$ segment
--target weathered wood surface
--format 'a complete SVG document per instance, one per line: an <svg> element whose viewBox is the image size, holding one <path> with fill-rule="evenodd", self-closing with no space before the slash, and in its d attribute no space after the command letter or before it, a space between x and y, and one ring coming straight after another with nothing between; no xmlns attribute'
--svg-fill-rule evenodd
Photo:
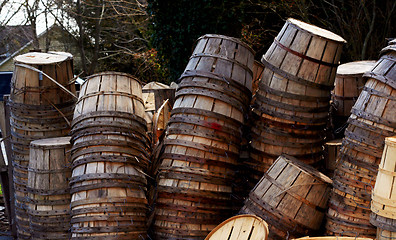
<svg viewBox="0 0 396 240"><path fill-rule="evenodd" d="M69 180L71 176L70 141L70 137L62 137L58 138L52 138L32 141L30 147L30 158L28 172L27 192L28 192L27 210L30 225L31 239L69 239L70 219L70 200L71 198L69 184Z"/></svg>
<svg viewBox="0 0 396 240"><path fill-rule="evenodd" d="M255 214L265 220L269 226L269 239L284 239L287 237L299 237L317 232L320 228L326 209L332 181L328 177L311 167L290 156L285 155L281 155L264 175L260 181L251 192L240 213Z"/></svg>
<svg viewBox="0 0 396 240"><path fill-rule="evenodd" d="M329 210L327 216L326 228L329 235L336 235L370 237L374 238L376 233L376 229L370 222L370 208L371 194L375 184L379 165L384 147L385 138L396 135L396 116L394 110L396 106L396 90L391 83L396 79L396 75L392 75L396 68L395 51L386 51L376 63L372 69L364 74L368 79L360 95L352 109L342 146L338 156L339 163L334 175L333 193L330 202L334 204L329 206Z"/></svg>
<svg viewBox="0 0 396 240"><path fill-rule="evenodd" d="M72 198L71 203L71 229L72 239L133 239L146 238L147 205L146 192L147 183L145 173L149 164L150 144L146 134L147 126L144 117L145 111L142 96L141 82L128 74L113 72L105 72L90 76L82 86L74 114L72 125L72 177L70 181Z"/></svg>
<svg viewBox="0 0 396 240"><path fill-rule="evenodd" d="M252 80L253 51L239 40L219 35L205 35L199 39L192 56L181 78L176 94L176 98L168 125L167 135L164 141L165 146L157 179L158 192L154 222L155 237L159 239L187 238L194 239L202 239L217 225L231 215L232 195L232 187L230 183L235 179L235 168L238 160L241 137L241 129L251 96Z"/></svg>
<svg viewBox="0 0 396 240"><path fill-rule="evenodd" d="M221 239L234 240L266 240L268 237L268 226L266 222L262 219L254 215L239 215L232 217L228 219L223 222L210 232L210 234L204 240L217 240Z"/></svg>
<svg viewBox="0 0 396 240"><path fill-rule="evenodd" d="M73 77L72 57L66 54L32 52L15 57L15 67L11 84L10 102L8 102L10 109L11 140L13 153L12 160L15 190L15 207L18 231L18 237L22 239L29 239L29 224L27 214L25 209L27 194L26 190L28 166L29 162L29 145L31 141L44 138L64 136L68 134L70 130L70 122L72 117L75 100L75 89L74 82L70 82Z"/></svg>

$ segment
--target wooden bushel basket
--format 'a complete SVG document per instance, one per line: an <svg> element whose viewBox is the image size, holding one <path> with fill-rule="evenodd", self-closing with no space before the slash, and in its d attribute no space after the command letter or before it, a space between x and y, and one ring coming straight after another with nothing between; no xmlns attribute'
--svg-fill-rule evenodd
<svg viewBox="0 0 396 240"><path fill-rule="evenodd" d="M153 229L156 239L182 238L197 239L203 239L210 231L231 214L231 207L232 187L230 183L234 181L241 140L242 127L251 97L252 79L253 53L249 47L237 39L219 35L205 35L198 39L197 45L183 74L176 93L176 98L168 125L167 135L164 141L164 153L160 156L162 161L157 179L158 191Z"/></svg>
<svg viewBox="0 0 396 240"><path fill-rule="evenodd" d="M11 112L10 120L11 130L11 139L13 154L12 162L14 173L15 199L15 206L18 237L22 239L29 239L29 224L26 211L26 206L25 202L27 198L26 186L28 177L29 149L30 142L36 140L45 138L65 136L69 133L75 100L75 89L74 82L71 82L73 75L73 68L71 55L60 54L56 53L42 53L32 52L15 57L15 67L11 85L12 84L9 104Z"/></svg>
<svg viewBox="0 0 396 240"><path fill-rule="evenodd" d="M71 229L72 239L132 239L145 238L147 231L147 200L145 195L147 182L145 172L148 166L150 150L150 144L146 135L147 127L144 117L145 110L143 105L141 84L137 79L127 74L114 72L105 72L90 76L82 86L79 99L77 103L72 124L72 177L70 181L72 198L71 203Z"/></svg>
<svg viewBox="0 0 396 240"><path fill-rule="evenodd" d="M221 240L225 239L230 240L267 240L268 236L268 226L266 222L262 219L254 215L239 215L232 217L228 219L223 222L210 232L210 234L204 240Z"/></svg>
<svg viewBox="0 0 396 240"><path fill-rule="evenodd" d="M54 138L38 140L31 142L30 152L30 156L27 191L28 192L27 211L29 215L31 234L32 239L69 239L70 221L70 195L69 180L71 176L71 168L70 155L69 151L71 147L70 141L70 137L61 137L59 138Z"/></svg>
<svg viewBox="0 0 396 240"><path fill-rule="evenodd" d="M240 213L255 214L265 220L269 226L269 239L284 239L287 237L300 237L318 231L321 225L325 212L332 182L329 178L313 168L303 163L292 157L285 155L281 155L264 175L260 181L251 192Z"/></svg>

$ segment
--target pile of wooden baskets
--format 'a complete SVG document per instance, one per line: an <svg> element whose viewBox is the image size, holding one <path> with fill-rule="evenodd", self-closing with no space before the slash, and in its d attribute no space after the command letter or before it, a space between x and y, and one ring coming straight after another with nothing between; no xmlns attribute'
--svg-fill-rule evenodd
<svg viewBox="0 0 396 240"><path fill-rule="evenodd" d="M341 37L318 27L293 19L288 19L286 23L266 53L261 60L265 67L259 84L259 88L253 98L253 110L255 119L251 131L251 153L250 160L245 162L253 175L253 183L257 182L278 156L283 153L294 156L308 164L315 165L322 160L325 129L328 119L330 92L333 86L342 47L345 42Z"/></svg>
<svg viewBox="0 0 396 240"><path fill-rule="evenodd" d="M27 186L29 158L29 146L31 141L51 137L65 136L69 133L71 120L75 101L74 96L75 91L74 82L71 81L73 77L72 60L71 55L54 53L26 53L15 58L15 68L12 81L11 93L9 102L11 113L10 119L11 129L11 139L13 155L12 160L14 180L15 196L15 207L18 236L19 239L27 239L30 237L28 216L26 212Z"/></svg>
<svg viewBox="0 0 396 240"><path fill-rule="evenodd" d="M157 182L158 195L155 206L155 213L154 232L156 239L202 239L218 224L231 215L232 184L234 181L241 140L241 130L251 97L253 58L253 52L248 46L237 39L218 35L206 35L198 39L197 45L183 74L176 95L176 99L168 125L168 132L164 141L165 149L161 157L162 161L159 171Z"/></svg>
<svg viewBox="0 0 396 240"><path fill-rule="evenodd" d="M70 181L72 198L71 203L71 229L72 239L97 239L101 238L112 239L137 239L146 237L147 229L147 204L146 193L147 183L145 173L149 164L150 144L146 135L147 127L144 118L145 111L142 96L141 83L135 78L127 74L112 72L105 72L90 76L82 86L74 114L72 125L72 177Z"/></svg>
<svg viewBox="0 0 396 240"><path fill-rule="evenodd" d="M396 237L396 192L394 191L396 183L396 137L389 137L385 139L385 146L380 165L379 166L378 173L375 186L372 192L371 211L370 222L377 227L377 233L376 240L395 239Z"/></svg>
<svg viewBox="0 0 396 240"><path fill-rule="evenodd" d="M249 196L240 212L246 214L254 214L265 220L269 226L269 239L287 239L315 234L320 228L325 212L332 182L329 178L310 166L290 156L285 155L281 155L268 170L250 193Z"/></svg>
<svg viewBox="0 0 396 240"><path fill-rule="evenodd" d="M334 183L327 216L326 230L328 234L342 235L347 236L360 236L375 237L376 229L370 223L370 210L371 192L376 180L377 173L383 150L385 137L396 135L396 116L394 111L396 104L396 49L392 47L387 47L382 51L382 55L371 71L364 74L368 79L360 95L351 111L351 115L348 120L349 125L347 127L340 152L338 156L338 165L333 178Z"/></svg>
<svg viewBox="0 0 396 240"><path fill-rule="evenodd" d="M31 141L30 154L30 159L28 171L28 182L27 189L28 193L27 210L29 217L31 235L31 239L70 239L69 235L70 225L70 197L69 180L71 176L70 159L70 155L69 151L71 147L70 141L70 137L61 137L57 138L53 138Z"/></svg>
<svg viewBox="0 0 396 240"><path fill-rule="evenodd" d="M334 90L332 93L332 106L334 110L332 112L332 121L335 134L337 138L342 138L345 129L347 125L347 121L350 115L350 112L366 82L366 78L363 78L363 74L371 69L374 65L376 61L357 61L343 64L338 67L334 85Z"/></svg>

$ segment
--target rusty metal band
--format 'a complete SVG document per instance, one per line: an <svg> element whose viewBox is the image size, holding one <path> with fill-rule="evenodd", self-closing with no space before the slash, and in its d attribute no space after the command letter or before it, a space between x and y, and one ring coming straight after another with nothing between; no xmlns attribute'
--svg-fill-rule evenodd
<svg viewBox="0 0 396 240"><path fill-rule="evenodd" d="M146 129L147 127L146 120L143 118L134 114L126 112L112 111L95 111L93 112L85 113L81 115L74 118L72 122L72 127L76 124L81 122L87 120L98 117L103 117L120 118L124 118L130 120L136 121L141 124L142 127ZM109 120L113 122L118 120Z"/></svg>
<svg viewBox="0 0 396 240"><path fill-rule="evenodd" d="M250 96L246 94L239 88L234 87L231 85L224 86L217 84L208 82L204 82L190 81L185 80L178 84L178 90L184 88L201 88L213 90L223 94L225 94L235 99L241 103L239 104L245 105L249 104L250 98ZM220 82L224 83L224 80Z"/></svg>
<svg viewBox="0 0 396 240"><path fill-rule="evenodd" d="M204 211L208 214L211 210L213 215L214 214L225 210L229 210L231 207L232 206L227 207L218 205L212 205L211 207L207 206L200 205L194 206L187 206L169 203L156 202L156 207L158 207L158 209L169 209L173 211L190 212L200 212ZM230 204L231 206L231 202L230 200Z"/></svg>
<svg viewBox="0 0 396 240"><path fill-rule="evenodd" d="M347 175L341 173L343 172L339 169L336 169L335 174L334 176L336 177L338 181L352 187L363 189L371 189L375 186L371 185L376 182L374 180L371 184L358 180L354 179Z"/></svg>
<svg viewBox="0 0 396 240"><path fill-rule="evenodd" d="M218 154L218 155L227 157L228 158L233 158L237 159L239 155L233 152L222 149L217 148L207 145L190 141L183 140L177 139L165 139L164 142L165 145L171 145L182 146L196 149L200 150L214 154Z"/></svg>
<svg viewBox="0 0 396 240"><path fill-rule="evenodd" d="M14 161L13 160L12 164L14 168L15 171L16 169L17 173L19 171L23 171L26 175L28 171L28 164L29 164L27 160L26 165L26 166L20 164Z"/></svg>
<svg viewBox="0 0 396 240"><path fill-rule="evenodd" d="M147 201L145 197L141 198L130 197L112 197L94 198L90 198L82 200L72 201L70 205L76 215L90 213L90 211L94 211L94 213L101 212L109 212L108 209L116 212L120 211L123 212L125 207L128 207L128 211L137 212L144 211L141 209L147 210ZM73 209L74 207L95 204L99 202L103 204L108 203L113 206L111 208L111 209L107 206L96 207ZM118 203L129 205L127 206L119 206L117 207L112 205L114 205ZM135 206L131 206L132 203Z"/></svg>
<svg viewBox="0 0 396 240"><path fill-rule="evenodd" d="M240 45L245 48L250 52L253 54L255 54L254 50L247 44L241 41L241 39L227 36L216 34L205 34L197 39L197 41L199 41L203 39L210 39L210 38L226 40L236 43L238 45Z"/></svg>
<svg viewBox="0 0 396 240"><path fill-rule="evenodd" d="M309 61L316 63L320 65L323 65L334 68L338 67L339 64L332 63L321 61L323 60L316 59L303 54L293 50L285 46L281 43L275 38L274 41L275 44L281 48L292 54Z"/></svg>
<svg viewBox="0 0 396 240"><path fill-rule="evenodd" d="M121 188L134 190L132 189L138 189L144 191L146 190L142 184L138 184L125 182L116 182L112 181L110 182L104 182L93 184L86 185L82 186L72 186L70 190L70 194L72 194L83 191L94 190L99 190L105 188Z"/></svg>
<svg viewBox="0 0 396 240"><path fill-rule="evenodd" d="M77 167L78 166L84 165L88 163L99 162L108 162L121 163L138 164L136 165L142 164L143 166L143 162L140 161L134 157L128 156L118 156L116 155L112 156L108 156L106 155L102 156L98 155L100 156L92 156L81 158L83 159L74 160L71 166L73 169Z"/></svg>
<svg viewBox="0 0 396 240"><path fill-rule="evenodd" d="M25 122L27 125L28 126L16 123L18 122L12 121L10 123L11 127L16 129L17 130L21 130L29 132L42 132L61 131L66 129L70 129L70 126L66 123L59 122L53 123L40 123L41 126L39 126L29 125L29 122Z"/></svg>
<svg viewBox="0 0 396 240"><path fill-rule="evenodd" d="M259 135L253 132L251 132L252 136L256 142L257 141L258 141L262 143L271 145L276 146L284 147L297 148L310 148L319 147L323 146L325 141L324 140L317 142L299 143L295 142L291 142L290 139L287 141L281 141L280 139L272 140L267 138L267 137Z"/></svg>
<svg viewBox="0 0 396 240"><path fill-rule="evenodd" d="M375 176L371 176L370 178L370 174L364 171L362 171L361 167L360 167L355 164L352 165L358 166L355 168L351 167L348 161L342 161L339 165L338 163L337 169L334 171L345 173L351 175L356 178L357 177L363 178L368 180L371 181L375 181ZM343 154L342 152L341 154ZM345 156L344 154L343 156Z"/></svg>
<svg viewBox="0 0 396 240"><path fill-rule="evenodd" d="M185 230L179 229L175 229L172 225L171 227L157 226L152 227L154 228L156 240L178 240L183 239L184 236L188 236L188 240L201 240L205 238L210 232L209 230L193 230L189 229Z"/></svg>
<svg viewBox="0 0 396 240"><path fill-rule="evenodd" d="M57 205L69 205L71 200L70 201L70 197L64 199L52 200L46 200L34 199L31 197L30 196L27 200L27 202L36 205L50 205L48 206Z"/></svg>
<svg viewBox="0 0 396 240"><path fill-rule="evenodd" d="M93 127L95 128L86 129L78 131L74 133L72 139L71 137L71 142L76 143L80 138L89 137L87 136L94 137L96 136L102 138L105 136L113 135L124 137L130 140L126 140L127 142L131 142L132 143L137 144L141 147L149 149L151 147L150 142L150 141L147 136L148 135L140 135L142 134L135 132L135 134L131 128L131 132L121 131L117 131L117 128L113 128L111 129L108 127L103 128L99 127L97 128ZM130 138L138 140L136 141L129 141L132 139Z"/></svg>
<svg viewBox="0 0 396 240"><path fill-rule="evenodd" d="M38 223L31 219L30 222L30 226L33 231L38 232L46 232L49 236L52 232L52 234L57 234L61 235L61 232L66 235L70 227L70 215L69 217L69 222L65 219L61 220L59 220L53 217L49 217L52 221L53 222L43 223ZM47 238L43 238L41 239L45 239ZM36 217L31 217L34 218ZM59 238L54 238L57 239Z"/></svg>
<svg viewBox="0 0 396 240"><path fill-rule="evenodd" d="M243 112L246 112L248 108L248 104L246 103L242 103L224 94L210 90L206 89L198 90L198 88L192 88L188 89L182 88L184 89L178 89L175 94L175 97L195 95L201 96L208 97L224 102Z"/></svg>
<svg viewBox="0 0 396 240"><path fill-rule="evenodd" d="M193 156L189 156L184 154L164 153L160 156L161 161L163 159L182 160L183 161L196 163L210 166L214 166L226 168L231 169L236 169L236 165L231 163L217 160L213 160L206 158Z"/></svg>
<svg viewBox="0 0 396 240"><path fill-rule="evenodd" d="M356 134L348 129L345 129L344 135L348 138L353 140L367 145L375 148L382 149L384 146L384 141L383 143L384 138L381 135L376 137L375 136L365 137L364 137L360 134Z"/></svg>
<svg viewBox="0 0 396 240"><path fill-rule="evenodd" d="M178 217L165 215L156 215L155 219L161 221L165 221L169 222L185 224L185 223L194 224L203 224L205 225L212 222L221 222L225 219L224 218L223 216L215 215L207 218L195 218L192 213L191 216L192 217L188 217L182 216L184 217Z"/></svg>
<svg viewBox="0 0 396 240"><path fill-rule="evenodd" d="M318 153L301 154L297 154L292 156L302 161L303 161L308 164L312 164L307 162L307 159L315 159L314 161L316 162L320 160L316 160L315 158L321 158L323 154L323 152L316 152ZM266 157L274 159L274 160L280 156L278 155L272 155L261 151L257 149L252 148L250 151L251 153L260 155L261 156L266 156Z"/></svg>
<svg viewBox="0 0 396 240"><path fill-rule="evenodd" d="M40 169L30 168L29 166L28 171L30 172L43 174L58 173L71 173L70 167L69 169L65 164L64 168L60 169L49 169L43 170L45 169Z"/></svg>
<svg viewBox="0 0 396 240"><path fill-rule="evenodd" d="M146 180L145 177L137 175L126 174L122 173L87 173L89 174L84 174L79 176L75 176L70 178L70 184L74 184L78 182L81 182L93 180L107 180L111 181L124 180L133 183L137 183L146 184Z"/></svg>
<svg viewBox="0 0 396 240"><path fill-rule="evenodd" d="M359 233L365 235L369 234L368 230L374 230L376 231L375 227L371 225L360 224L358 223L354 223L350 221L340 219L336 217L334 217L328 214L326 214L326 218L333 222L334 222L335 225L340 226L346 226L350 228L353 228L353 232L355 235L359 235ZM345 232L341 231L340 234L342 234Z"/></svg>
<svg viewBox="0 0 396 240"><path fill-rule="evenodd" d="M281 192L288 194L297 200L311 208L317 211L322 212L326 212L327 208L323 208L309 201L305 198L295 193L290 191L291 190L285 187L285 186L278 182L276 180L266 173L264 173L264 175L265 179L266 179L273 184L278 188L282 191ZM248 196L253 195L257 198L259 197L253 192ZM324 182L323 185L326 185Z"/></svg>
<svg viewBox="0 0 396 240"><path fill-rule="evenodd" d="M348 215L348 214L352 215L358 213L363 215L369 215L370 212L367 211L368 213L369 214L365 213L363 209L361 209L354 207L346 205L342 206L337 205L335 204L331 201L329 201L328 206L329 204L329 208L335 210L337 212L344 213L342 214Z"/></svg>
<svg viewBox="0 0 396 240"><path fill-rule="evenodd" d="M273 134L281 136L297 138L309 139L316 140L316 141L323 140L326 135L323 133L310 134L304 133L296 133L291 131L287 131L287 129L283 128L278 128L270 125L267 122L257 121L254 126L251 127L251 131L256 132L254 133L259 134L259 132L267 132L271 134Z"/></svg>
<svg viewBox="0 0 396 240"><path fill-rule="evenodd" d="M101 130L105 132L107 131L114 130L114 131L124 135L129 135L133 137L135 134L140 136L140 138L144 138L148 139L148 138L145 131L144 133L144 129L139 127L138 125L121 123L120 122L116 122L110 123L112 122L95 121L97 122L82 123L74 126L71 131L73 142L75 138L79 137L79 135L83 135L89 133L96 132L99 130Z"/></svg>
<svg viewBox="0 0 396 240"><path fill-rule="evenodd" d="M47 189L36 189L28 187L27 188L27 192L30 193L40 195L47 196L56 195L60 195L69 194L70 190L70 188L62 189L51 190Z"/></svg>
<svg viewBox="0 0 396 240"><path fill-rule="evenodd" d="M112 96L121 96L130 98L134 100L136 100L142 103L144 107L144 103L141 97L136 96L136 95L124 92L114 91L98 91L100 92L95 92L89 93L79 97L78 101L76 102L76 106L77 105L82 101L88 98L93 97L109 95Z"/></svg>
<svg viewBox="0 0 396 240"><path fill-rule="evenodd" d="M292 99L308 101L317 102L328 102L330 99L330 94L329 92L328 96L318 96L318 97L295 94L287 92L274 89L266 85L262 82L260 82L259 85L259 91L262 91L266 93L282 97L284 97Z"/></svg>
<svg viewBox="0 0 396 240"><path fill-rule="evenodd" d="M215 122L203 120L189 115L187 116L177 116L177 115L171 117L168 122L168 125L171 126L171 124L179 124L177 123L184 124L192 124L197 126L204 127L220 132L231 135L235 137L240 138L242 134L240 128L231 128L227 126L222 125Z"/></svg>
<svg viewBox="0 0 396 240"><path fill-rule="evenodd" d="M195 195L183 193L175 193L159 192L158 195L158 199L175 199L185 201L202 204L213 204L217 206L220 205L229 205L231 201L227 200L217 199L204 197L204 196Z"/></svg>
<svg viewBox="0 0 396 240"><path fill-rule="evenodd" d="M146 216L145 212L142 212L142 216L132 215L120 216L116 215L111 216L105 215L87 216L79 217L74 216L71 220L71 224L87 222L99 221L112 222L130 222L131 224L138 225L139 223L144 226L145 225L147 220L145 214Z"/></svg>
<svg viewBox="0 0 396 240"><path fill-rule="evenodd" d="M66 215L70 214L70 210L69 209L59 210L55 210L43 211L39 210L27 209L27 213L33 215L45 216L62 215Z"/></svg>
<svg viewBox="0 0 396 240"><path fill-rule="evenodd" d="M212 131L204 129L187 129L175 128L170 125L170 126L167 131L168 135L175 134L180 135L184 135L195 136L205 138L216 141L219 141L229 145L235 145L238 149L240 148L241 138L237 138L231 135L227 136L220 136L222 135L216 133L216 131Z"/></svg>
<svg viewBox="0 0 396 240"><path fill-rule="evenodd" d="M52 119L57 118L61 118L60 115L61 115L59 111L60 111L64 114L62 115L70 116L72 117L74 109L74 105L69 107L56 110L57 109L52 110L40 111L24 110L18 109L11 109L11 113L15 116L19 117L23 117L34 120L36 116L37 117L40 117Z"/></svg>
<svg viewBox="0 0 396 240"><path fill-rule="evenodd" d="M103 215L110 213L125 213L132 212L130 213L139 212L143 212L144 208L140 207L132 206L100 206L98 207L86 207L78 209L72 209L71 211L72 219L74 215L75 216L83 214L87 214L98 213L105 214Z"/></svg>
<svg viewBox="0 0 396 240"><path fill-rule="evenodd" d="M367 190L363 190L359 191L355 189L350 188L348 183L344 183L338 179L333 179L333 187L338 190L348 194L352 196L356 197L365 201L370 201L371 199L371 193L367 192Z"/></svg>
<svg viewBox="0 0 396 240"><path fill-rule="evenodd" d="M15 120L26 123L34 123L38 124L47 123L56 123L60 122L65 121L65 117L69 120L71 120L73 116L73 112L67 112L63 113L63 115L59 113L55 116L36 116L29 113L23 114L17 114L14 112L10 112L12 118Z"/></svg>
<svg viewBox="0 0 396 240"><path fill-rule="evenodd" d="M189 188L174 187L168 186L163 186L159 185L158 187L157 185L157 192L159 193L164 192L172 194L174 193L177 194L183 193L181 194L187 194L196 196L201 197L217 199L226 201L232 197L232 193L211 191L207 190L201 190Z"/></svg>
<svg viewBox="0 0 396 240"><path fill-rule="evenodd" d="M309 107L292 105L281 102L274 100L271 99L258 94L258 96L256 93L256 101L270 105L275 107L279 107L290 111L298 112L315 113L319 113L328 112L330 108L330 106L328 103L326 106L318 107Z"/></svg>
<svg viewBox="0 0 396 240"><path fill-rule="evenodd" d="M127 226L116 226L96 227L71 227L71 231L73 234L84 233L107 233L130 232L143 231L147 231L147 227L145 226L136 226L131 223L131 225Z"/></svg>
<svg viewBox="0 0 396 240"><path fill-rule="evenodd" d="M377 90L370 88L366 86L365 85L362 91L365 91L371 95L373 95L381 97L394 101L396 101L396 96L393 96Z"/></svg>
<svg viewBox="0 0 396 240"><path fill-rule="evenodd" d="M161 169L158 176L159 179L172 179L189 181L194 182L206 183L222 185L227 185L229 184L229 180L233 178L231 177L224 177L224 178L212 176L208 176L201 174L189 172L175 172L170 170L166 171L163 169Z"/></svg>
<svg viewBox="0 0 396 240"><path fill-rule="evenodd" d="M226 56L217 54L205 53L194 53L190 58L190 60L194 58L206 57L210 57L220 59L236 64L242 68L252 76L253 76L253 72L252 71L249 67L242 63L236 60L237 59L230 58Z"/></svg>
<svg viewBox="0 0 396 240"><path fill-rule="evenodd" d="M320 125L310 125L296 124L292 124L284 123L276 121L266 118L264 116L260 116L262 117L259 117L261 122L264 122L271 125L281 128L296 130L318 131L319 131L324 133L325 131L326 124Z"/></svg>
<svg viewBox="0 0 396 240"><path fill-rule="evenodd" d="M237 81L231 78L225 77L224 75L206 71L196 70L188 70L184 71L179 79L181 79L189 77L204 77L212 79L219 80L227 84L240 91L250 99L251 93L252 95L251 90L250 90L245 86Z"/></svg>
<svg viewBox="0 0 396 240"><path fill-rule="evenodd" d="M228 116L211 111L202 109L188 108L181 108L177 107L179 108L173 108L171 113L172 117L176 114L191 114L203 116L207 117L214 118L224 121L234 126L236 127L234 128L239 128L241 127L243 123L239 121Z"/></svg>
<svg viewBox="0 0 396 240"><path fill-rule="evenodd" d="M19 109L33 111L39 111L37 112L44 111L50 111L57 112L52 105L33 105L22 103L18 103L11 101L13 100L8 100L10 101L7 101L7 105L14 109ZM61 109L74 108L75 102L76 101L69 101L71 102L67 102L59 104L55 104L55 106L59 109Z"/></svg>
<svg viewBox="0 0 396 240"><path fill-rule="evenodd" d="M267 61L264 57L264 55L261 59L262 64L263 63L265 67L269 69L273 72L287 79L309 87L315 88L323 90L331 90L335 87L332 85L325 85L316 83L299 77L295 75L291 74L276 67Z"/></svg>
<svg viewBox="0 0 396 240"><path fill-rule="evenodd" d="M115 231L113 235L106 235L105 239L108 240L121 240L140 239L144 239L148 238L147 231L146 229L145 231L141 231L139 232L135 231L131 233L126 233L116 232ZM76 240L103 240L103 236L86 236L86 234L82 235L84 236L73 236L73 239Z"/></svg>
<svg viewBox="0 0 396 240"><path fill-rule="evenodd" d="M374 213L373 211L370 215L370 223L379 228L387 231L396 232L396 220L394 219L384 217Z"/></svg>
<svg viewBox="0 0 396 240"><path fill-rule="evenodd" d="M369 130L385 137L388 137L396 135L396 131L394 132L379 128L361 121L357 119L349 118L347 122L348 124L356 126L364 129Z"/></svg>
<svg viewBox="0 0 396 240"><path fill-rule="evenodd" d="M328 121L328 117L316 118L301 117L288 115L289 114L280 113L277 111L271 110L270 107L266 107L265 104L259 104L255 103L252 107L256 108L263 113L276 117L287 120L305 123L312 124L321 123L325 123Z"/></svg>
<svg viewBox="0 0 396 240"><path fill-rule="evenodd" d="M338 153L339 157L338 157L341 161L345 161L349 163L357 166L368 170L375 174L377 174L378 168L379 167L375 165L377 164L367 163L369 162L364 162L348 155L342 152L340 152ZM380 156L379 159L381 158Z"/></svg>
<svg viewBox="0 0 396 240"><path fill-rule="evenodd" d="M90 155L96 154L100 155L104 152L110 152L120 154L127 154L132 155L139 159L142 159L142 161L149 161L146 157L145 155L141 154L141 152L131 148L116 147L114 146L110 148L106 146L100 146L96 147L90 147L86 149L80 150L72 154L72 158L73 160L84 155L89 154L90 156L86 157L90 157L92 156ZM111 155L106 155L110 158L111 158Z"/></svg>
<svg viewBox="0 0 396 240"><path fill-rule="evenodd" d="M367 72L363 74L363 77L372 78L377 80L392 87L394 89L396 89L396 80L394 79L389 78L385 76L377 74L373 72Z"/></svg>
<svg viewBox="0 0 396 240"><path fill-rule="evenodd" d="M282 222L282 225L286 225L289 232L293 232L305 235L304 232L315 232L316 230L311 228L307 226L305 226L297 222L293 219L291 217L287 216L279 210L273 207L261 199L255 194L251 192L247 201L247 202L251 201L251 205L255 205L259 206L265 210L273 216L274 220L278 222ZM285 229L285 226L282 226L281 229Z"/></svg>
<svg viewBox="0 0 396 240"><path fill-rule="evenodd" d="M88 148L92 146L94 147L95 146L102 145L108 148L109 149L114 146L119 147L124 147L133 149L148 157L149 153L148 153L147 149L142 148L142 146L135 146L140 144L138 143L140 142L132 142L119 140L107 139L100 139L96 140L87 140L82 142L76 143L74 143L72 148L71 149L72 153L77 150L83 148Z"/></svg>
<svg viewBox="0 0 396 240"><path fill-rule="evenodd" d="M28 174L27 173L23 173L15 171L13 172L16 173L12 176L14 176L14 179L16 179L16 183L18 184L23 182L27 182L28 176Z"/></svg>
<svg viewBox="0 0 396 240"><path fill-rule="evenodd" d="M344 137L343 139L343 145L347 147L346 148L361 152L374 157L381 159L382 153L382 149L384 148L379 149L376 149L368 146L364 146L359 143L353 141L347 137ZM344 144L345 141L346 144Z"/></svg>
<svg viewBox="0 0 396 240"><path fill-rule="evenodd" d="M24 180L15 176L13 178L14 184L14 188L16 192L20 192L28 194L27 193L27 191L26 186L28 182L27 182L27 178L23 178L26 179L26 180Z"/></svg>
<svg viewBox="0 0 396 240"><path fill-rule="evenodd" d="M354 108L352 108L351 113L357 116L371 121L376 123L385 125L392 128L396 128L396 122L391 121L384 119L379 116L365 112L365 111Z"/></svg>

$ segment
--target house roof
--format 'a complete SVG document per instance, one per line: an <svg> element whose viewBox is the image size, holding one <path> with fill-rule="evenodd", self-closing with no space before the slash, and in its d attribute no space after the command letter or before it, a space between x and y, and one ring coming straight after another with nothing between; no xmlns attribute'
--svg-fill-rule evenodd
<svg viewBox="0 0 396 240"><path fill-rule="evenodd" d="M19 25L17 26L0 26L0 62L10 57L14 53L26 45L31 42L33 37L30 25Z"/></svg>

